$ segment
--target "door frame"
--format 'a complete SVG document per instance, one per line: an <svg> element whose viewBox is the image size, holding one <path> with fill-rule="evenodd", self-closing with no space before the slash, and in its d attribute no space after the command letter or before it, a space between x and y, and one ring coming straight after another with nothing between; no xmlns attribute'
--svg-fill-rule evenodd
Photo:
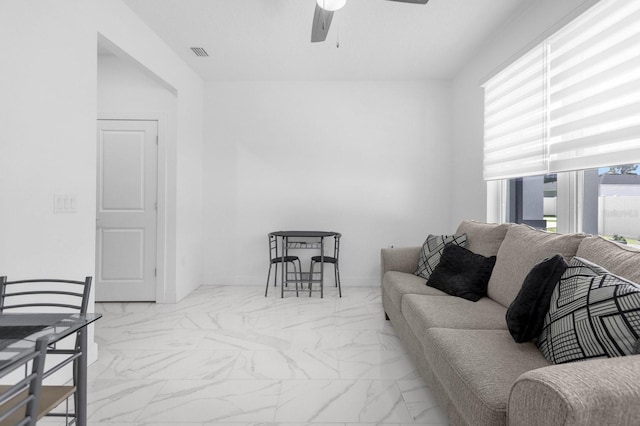
<svg viewBox="0 0 640 426"><path fill-rule="evenodd" d="M156 279L156 303L166 303L167 299L166 276L166 182L166 151L167 139L166 141L167 130L168 114L159 112L137 113L118 112L116 113L110 112L99 112L97 120L145 121L157 121L158 142L157 151L157 214L156 218L157 222L156 227L156 266L157 270Z"/></svg>

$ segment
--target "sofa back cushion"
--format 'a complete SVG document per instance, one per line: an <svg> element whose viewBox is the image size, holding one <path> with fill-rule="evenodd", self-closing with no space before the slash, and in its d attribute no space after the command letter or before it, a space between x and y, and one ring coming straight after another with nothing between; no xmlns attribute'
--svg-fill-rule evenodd
<svg viewBox="0 0 640 426"><path fill-rule="evenodd" d="M460 223L456 233L458 235L463 234L467 234L467 243L465 247L474 253L487 257L496 256L500 247L511 224L500 224L484 223L467 220Z"/></svg>
<svg viewBox="0 0 640 426"><path fill-rule="evenodd" d="M497 260L488 285L488 296L507 308L516 297L521 288L525 278L532 268L546 258L559 254L563 256L567 262L575 255L580 243L586 236L585 234L555 234L536 230L526 225L511 225L497 253Z"/></svg>
<svg viewBox="0 0 640 426"><path fill-rule="evenodd" d="M587 260L601 266L612 273L627 279L636 283L640 283L640 250L610 241L600 237L590 237L584 239L580 244L577 251L576 256Z"/></svg>

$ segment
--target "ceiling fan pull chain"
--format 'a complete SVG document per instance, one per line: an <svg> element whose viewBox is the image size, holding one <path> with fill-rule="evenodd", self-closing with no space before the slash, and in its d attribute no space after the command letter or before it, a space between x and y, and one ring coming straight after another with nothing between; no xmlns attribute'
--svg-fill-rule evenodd
<svg viewBox="0 0 640 426"><path fill-rule="evenodd" d="M336 48L339 48L340 46L340 21L338 20L337 24L337 28L336 35L337 33L336 44Z"/></svg>

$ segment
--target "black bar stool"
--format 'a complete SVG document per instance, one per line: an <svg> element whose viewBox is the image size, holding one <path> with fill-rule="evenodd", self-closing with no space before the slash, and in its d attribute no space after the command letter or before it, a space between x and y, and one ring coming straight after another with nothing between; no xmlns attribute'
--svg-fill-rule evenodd
<svg viewBox="0 0 640 426"><path fill-rule="evenodd" d="M334 238L334 249L333 256L322 256L318 255L311 258L310 270L311 276L313 276L314 268L316 263L330 263L334 265L334 272L335 284L339 291L339 295L341 298L340 270L339 272L339 257L340 243L341 233L335 233ZM309 286L309 293L311 296L311 283ZM325 265L321 265L322 268Z"/></svg>

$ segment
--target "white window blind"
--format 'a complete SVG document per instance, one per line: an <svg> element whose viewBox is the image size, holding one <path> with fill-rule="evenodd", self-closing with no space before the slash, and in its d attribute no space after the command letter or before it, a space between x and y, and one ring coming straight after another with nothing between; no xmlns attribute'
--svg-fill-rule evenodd
<svg viewBox="0 0 640 426"><path fill-rule="evenodd" d="M549 171L556 172L593 168L617 164L640 163L640 0L603 0L549 38Z"/></svg>
<svg viewBox="0 0 640 426"><path fill-rule="evenodd" d="M545 142L546 136L547 92L545 50L544 45L539 45L517 60L491 79L484 85L485 95L484 150L484 180L490 180L543 174L547 171Z"/></svg>

